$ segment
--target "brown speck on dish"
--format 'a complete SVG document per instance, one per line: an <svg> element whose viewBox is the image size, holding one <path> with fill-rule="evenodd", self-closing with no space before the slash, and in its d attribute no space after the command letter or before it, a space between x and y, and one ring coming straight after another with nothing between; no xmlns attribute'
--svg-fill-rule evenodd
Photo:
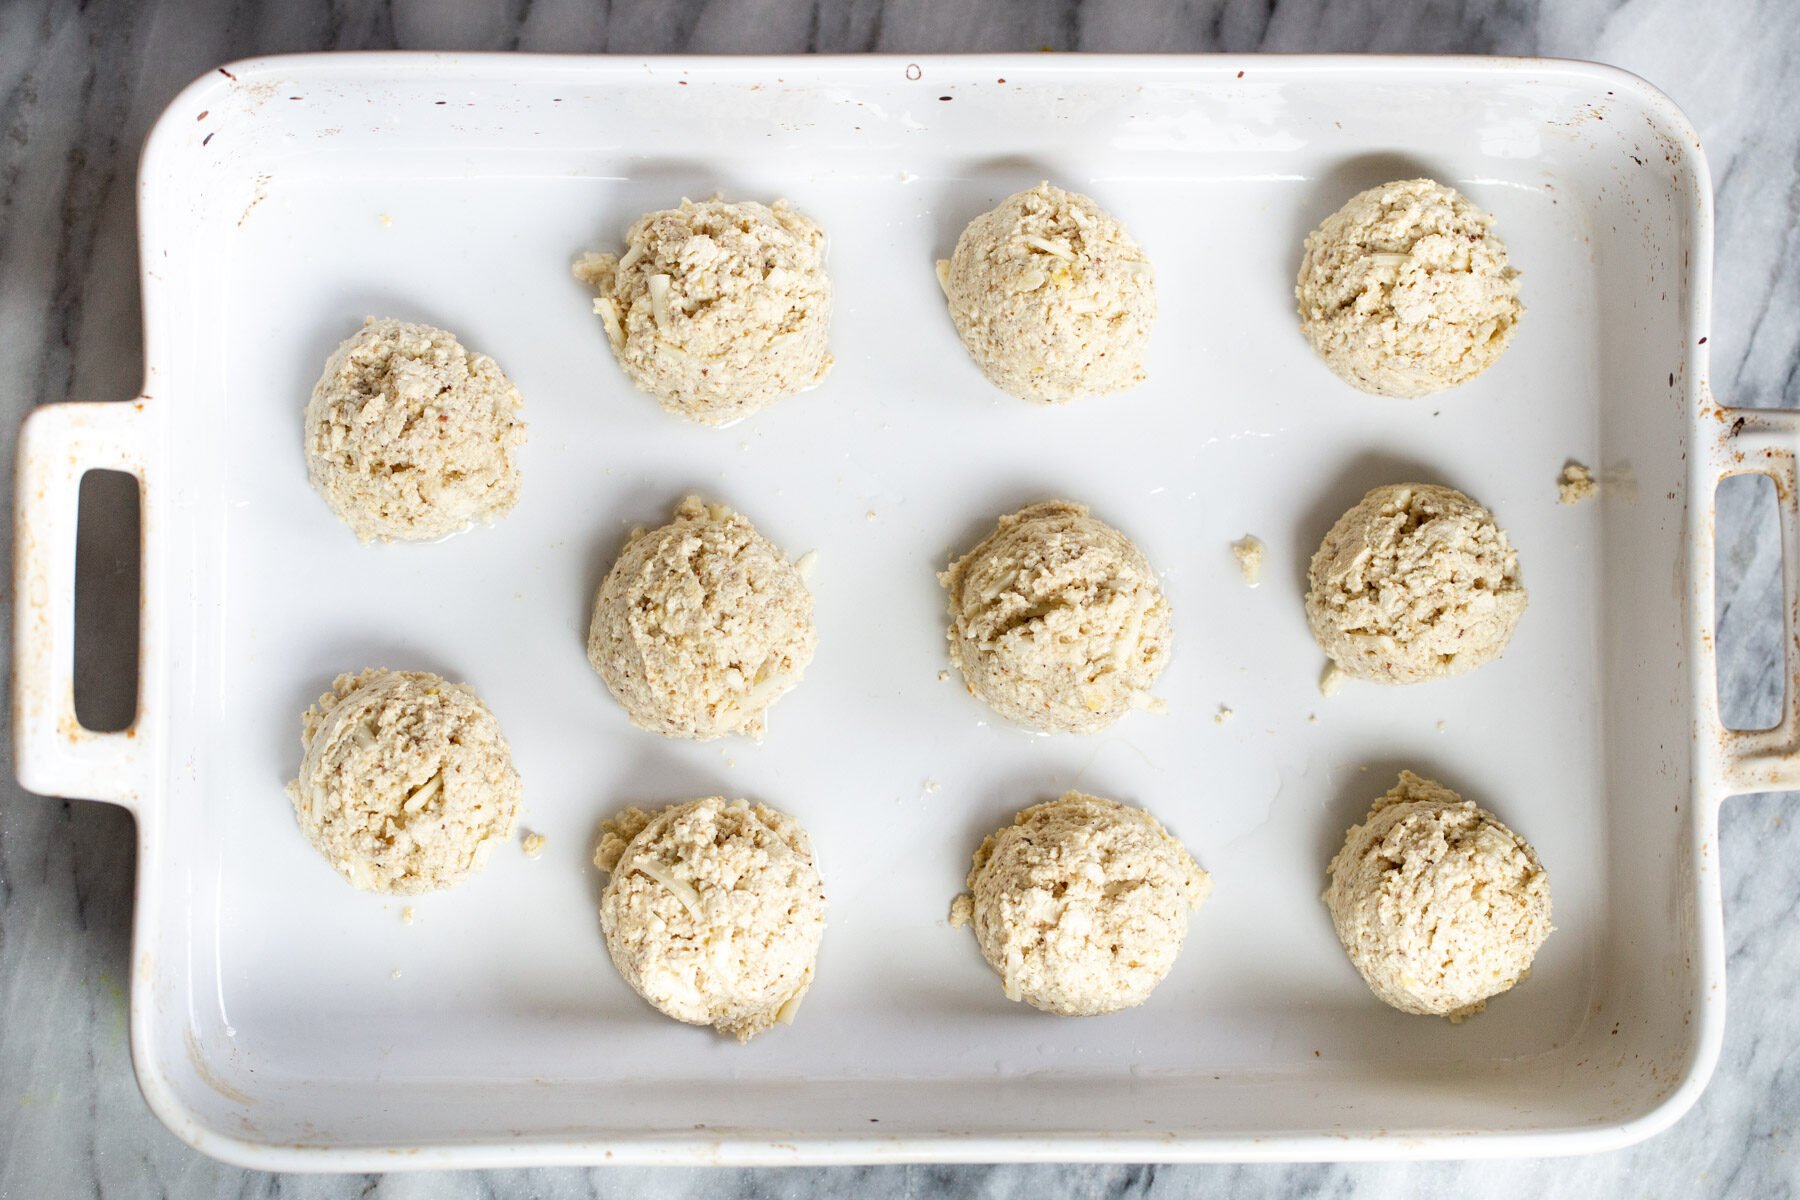
<svg viewBox="0 0 1800 1200"><path fill-rule="evenodd" d="M953 97L949 95L944 95L939 97L939 101L945 102L952 101Z"/></svg>
<svg viewBox="0 0 1800 1200"><path fill-rule="evenodd" d="M230 80L236 83L236 76L229 71L222 67L218 69L218 73Z"/></svg>
<svg viewBox="0 0 1800 1200"><path fill-rule="evenodd" d="M1706 345L1708 338L1703 336L1699 339L1698 344L1701 345Z"/></svg>
<svg viewBox="0 0 1800 1200"><path fill-rule="evenodd" d="M1242 70L1238 70L1236 77L1240 79L1245 77L1245 72Z"/></svg>
<svg viewBox="0 0 1800 1200"><path fill-rule="evenodd" d="M209 115L209 110L202 110L196 117L196 121L204 121Z"/></svg>
<svg viewBox="0 0 1800 1200"><path fill-rule="evenodd" d="M914 63L908 65L905 69L905 77L909 80L919 80L922 76L922 69L918 64Z"/></svg>

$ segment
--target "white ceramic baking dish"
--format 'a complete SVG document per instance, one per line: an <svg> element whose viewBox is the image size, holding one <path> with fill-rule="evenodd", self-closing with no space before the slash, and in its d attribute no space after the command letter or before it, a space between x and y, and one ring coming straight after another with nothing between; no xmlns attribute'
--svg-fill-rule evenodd
<svg viewBox="0 0 1800 1200"><path fill-rule="evenodd" d="M372 1169L535 1162L1354 1158L1575 1152L1625 1144L1675 1120L1713 1069L1724 1013L1715 810L1728 793L1797 784L1795 688L1777 731L1726 733L1714 702L1711 517L1716 480L1738 470L1774 474L1782 498L1793 602L1796 481L1792 416L1718 409L1705 386L1711 223L1708 175L1691 127L1660 93L1615 69L1554 61L1368 58L619 59L372 55L267 59L224 68L183 92L153 131L140 173L146 381L136 402L43 407L24 426L18 475L15 724L20 779L33 791L125 804L140 836L130 1027L134 1062L151 1107L204 1152L267 1168ZM832 910L817 981L796 1025L743 1046L656 1016L614 974L595 928L594 823L616 807L717 792L758 797L798 814L814 834ZM613 245L638 212L714 192L793 200L831 233L837 367L825 386L723 433L678 423L624 384L568 263L584 248ZM1102 737L1039 739L1000 726L942 670L941 596L932 573L1003 511L1050 494L1080 498L1137 539L1164 574L1178 617L1166 716L1134 715ZM298 762L298 713L338 672L376 663L430 669L477 684L513 740L543 858L507 852L462 889L403 905L348 889L301 840L281 788ZM819 657L760 744L674 745L630 729L583 659L586 606L628 525L659 521L691 487L742 508L789 553L818 550ZM1063 1021L1005 1001L969 936L944 922L975 842L1016 808L1075 786L1150 806L1216 877L1178 966L1146 1006L1106 1018ZM1436 777L1498 811L1538 846L1554 880L1557 928L1529 980L1464 1026L1400 1015L1373 1000L1344 960L1318 898L1329 853L1401 765ZM308 490L299 450L301 406L328 350L370 312L437 322L502 361L528 398L525 499L504 524L431 546L360 547ZM1421 172L1457 184L1499 217L1530 311L1501 365L1456 393L1411 403L1360 396L1333 380L1297 336L1290 291L1303 233L1360 187ZM932 267L971 216L1044 176L1092 194L1129 224L1156 262L1163 307L1146 385L1130 394L1047 411L996 395L975 375L946 320ZM1330 521L1369 485L1414 477L1452 482L1494 508L1519 547L1532 606L1504 660L1454 682L1323 696L1300 602L1303 563ZM95 467L139 476L144 528L140 713L124 734L83 732L71 710L72 563L78 479ZM1600 502L1559 507L1554 481L1570 456L1600 470ZM1270 546L1263 586L1245 588L1226 543L1252 531Z"/></svg>

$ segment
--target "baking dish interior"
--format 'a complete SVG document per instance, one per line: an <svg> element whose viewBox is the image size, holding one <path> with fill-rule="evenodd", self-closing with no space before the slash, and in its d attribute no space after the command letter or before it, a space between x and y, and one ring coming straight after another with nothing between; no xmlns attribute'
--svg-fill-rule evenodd
<svg viewBox="0 0 1800 1200"><path fill-rule="evenodd" d="M1563 63L1065 59L660 63L345 56L239 65L184 94L153 137L142 181L150 386L162 425L164 594L149 598L169 668L145 702L167 706L162 791L143 807L133 1033L141 1080L165 1120L213 1153L265 1162L463 1145L474 1158L1121 1156L1362 1154L1463 1151L1548 1133L1570 1148L1639 1135L1671 1116L1703 1077L1715 1028L1710 806L1692 780L1687 574L1685 470L1707 194L1686 127L1656 93L1618 73ZM832 909L817 981L795 1024L744 1046L659 1018L608 964L595 922L594 826L614 809L715 793L752 796L797 814L813 834ZM624 384L569 263L583 249L613 246L639 212L714 193L795 201L830 233L837 364L827 384L728 431L684 426ZM1134 715L1101 737L1038 739L1004 727L948 678L935 572L1001 512L1049 495L1078 499L1134 537L1163 574L1177 615L1166 716ZM657 523L689 489L740 508L792 555L815 549L820 654L761 743L671 744L629 728L581 653L590 595L631 525ZM339 672L371 665L428 669L476 684L512 740L542 858L506 851L462 889L408 901L354 893L301 840L281 788L298 763L298 714ZM1175 970L1143 1008L1098 1020L1058 1020L1005 1001L969 936L944 922L975 843L1014 810L1073 786L1147 806L1181 837L1216 880ZM1557 928L1527 982L1463 1026L1399 1015L1374 1002L1339 951L1318 895L1335 844L1403 766L1443 780L1526 834L1551 871ZM526 395L525 499L504 523L432 546L360 547L308 490L299 450L301 407L325 356L367 314L432 321L500 360ZM1304 233L1359 188L1423 173L1456 184L1492 212L1525 281L1526 325L1499 367L1456 393L1412 402L1362 397L1330 377L1295 331L1291 282ZM1043 177L1091 194L1128 224L1156 265L1162 307L1146 385L1129 394L1047 412L992 393L962 355L930 269L973 215ZM1300 601L1306 558L1333 519L1373 484L1413 479L1450 482L1493 508L1519 548L1532 606L1502 661L1443 684L1323 695ZM1555 476L1570 457L1603 475L1600 503L1559 507ZM1264 583L1245 588L1226 544L1248 532L1269 544Z"/></svg>

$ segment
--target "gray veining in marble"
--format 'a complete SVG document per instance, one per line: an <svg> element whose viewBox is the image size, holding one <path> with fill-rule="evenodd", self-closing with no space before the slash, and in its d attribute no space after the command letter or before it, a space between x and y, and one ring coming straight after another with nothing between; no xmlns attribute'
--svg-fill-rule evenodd
<svg viewBox="0 0 1800 1200"><path fill-rule="evenodd" d="M254 53L390 47L618 52L1068 50L1389 51L1542 54L1601 59L1639 72L1670 93L1701 129L1715 176L1719 217L1713 365L1715 388L1728 404L1800 406L1800 23L1786 0L1694 4L1689 0L1056 0L846 0L613 1L301 0L3 0L0 4L0 429L11 431L31 405L73 398L114 400L135 394L141 353L132 200L136 153L155 115L182 84L220 62ZM1506 1197L1789 1196L1800 1190L1794 1127L1800 1116L1800 1024L1790 1015L1800 982L1800 841L1787 795L1740 798L1725 807L1722 836L1731 994L1728 1032L1718 1074L1697 1107L1671 1131L1631 1150L1586 1159L1497 1163L1219 1167L929 1167L751 1172L674 1169L487 1173L452 1176L271 1177L219 1165L183 1147L148 1114L133 1083L123 1025L134 850L131 818L118 808L29 797L13 785L9 745L0 781L0 1197L124 1196L910 1196L1453 1195ZM1746 483L1720 497L1720 621L1727 714L1743 725L1771 721L1781 701L1774 513ZM116 570L119 550L102 541L88 548L99 571ZM2 482L10 495L10 432Z"/></svg>

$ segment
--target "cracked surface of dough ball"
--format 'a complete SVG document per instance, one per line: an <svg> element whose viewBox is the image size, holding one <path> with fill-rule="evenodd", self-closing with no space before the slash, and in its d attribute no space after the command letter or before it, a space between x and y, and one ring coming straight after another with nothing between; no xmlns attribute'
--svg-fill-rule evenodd
<svg viewBox="0 0 1800 1200"><path fill-rule="evenodd" d="M302 718L303 759L296 779L286 787L305 837L346 880L363 891L413 895L453 886L483 867L493 847L511 838L522 799L522 786L496 719L471 688L428 673L370 669L355 675L343 674Z"/></svg>
<svg viewBox="0 0 1800 1200"><path fill-rule="evenodd" d="M1425 484L1398 484L1375 488L1335 523L1311 560L1305 608L1314 635L1329 657L1348 675L1382 684L1408 684L1458 675L1500 657L1528 604L1516 553L1490 512L1464 494L1447 487Z"/></svg>
<svg viewBox="0 0 1800 1200"><path fill-rule="evenodd" d="M516 505L521 483L516 451L526 440L520 393L490 356L468 352L450 332L426 325L372 318L332 353L305 409L304 432L309 479L331 509L363 541L433 541L500 518Z"/></svg>
<svg viewBox="0 0 1800 1200"><path fill-rule="evenodd" d="M1347 383L1366 392L1393 397L1422 397L1469 381L1493 365L1510 344L1524 310L1519 298L1518 272L1509 265L1506 249L1492 228L1495 220L1453 189L1425 178L1389 183L1357 194L1308 236L1295 290L1303 332L1328 367Z"/></svg>
<svg viewBox="0 0 1800 1200"><path fill-rule="evenodd" d="M806 833L793 818L763 805L713 796L649 813L633 807L605 825L594 863L610 876L600 902L600 920L609 953L624 980L654 1007L681 1022L711 1026L743 1042L778 1023L790 1023L811 981L824 928L825 897Z"/></svg>
<svg viewBox="0 0 1800 1200"><path fill-rule="evenodd" d="M1549 881L1534 849L1496 817L1435 782L1403 770L1395 787L1377 800L1362 824L1352 826L1328 869L1330 881L1324 895L1336 932L1354 966L1377 997L1403 1012L1460 1020L1483 1010L1488 999L1510 989L1527 975L1536 953L1552 930Z"/></svg>
<svg viewBox="0 0 1800 1200"><path fill-rule="evenodd" d="M967 877L969 892L952 903L951 925L972 925L984 958L1000 976L1006 997L1058 1015L1083 1016L1103 1014L1142 1004L1174 965L1187 931L1190 914L1210 896L1211 880L1182 845L1146 811L1071 790L1058 800L1027 808L980 844Z"/></svg>
<svg viewBox="0 0 1800 1200"><path fill-rule="evenodd" d="M673 522L653 530L636 530L598 590L588 641L588 658L635 726L670 737L705 741L736 732L760 738L768 708L799 682L816 644L812 598L798 569L741 514L690 495L677 507Z"/></svg>
<svg viewBox="0 0 1800 1200"><path fill-rule="evenodd" d="M938 577L949 593L949 652L969 691L1014 723L1039 732L1093 733L1110 725L1132 708L1161 709L1149 692L1169 658L1172 642L1171 608L1148 561L1131 540L1075 503L1047 500L1000 518L996 530Z"/></svg>
<svg viewBox="0 0 1800 1200"><path fill-rule="evenodd" d="M707 426L725 426L823 381L834 361L827 348L832 288L825 267L825 236L817 224L779 199L771 207L755 202L728 203L716 197L646 214L630 226L623 255L589 252L576 261L574 273L599 293L593 305L619 364L636 387L655 396L664 409Z"/></svg>
<svg viewBox="0 0 1800 1200"><path fill-rule="evenodd" d="M961 233L950 259L938 261L937 270L953 322L968 352L992 384L1012 396L1043 403L1063 403L1083 396L1119 392L1144 381L1143 362L1157 311L1154 274L1139 244L1091 198L1044 183L1012 196L974 220Z"/></svg>

